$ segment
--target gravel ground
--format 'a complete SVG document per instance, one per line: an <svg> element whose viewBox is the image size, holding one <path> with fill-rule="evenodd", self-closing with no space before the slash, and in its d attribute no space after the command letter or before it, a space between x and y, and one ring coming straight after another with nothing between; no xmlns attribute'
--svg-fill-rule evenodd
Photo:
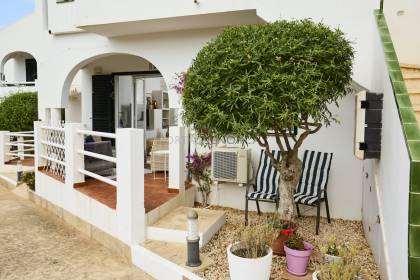
<svg viewBox="0 0 420 280"><path fill-rule="evenodd" d="M314 269L322 263L323 259L318 247L326 238L332 234L337 235L337 242L348 242L349 245L358 249L359 253L356 259L357 264L362 268L362 275L364 280L376 279L380 279L378 269L373 258L372 253L364 236L362 223L355 221L349 221L338 219L333 219L329 225L326 219L321 219L320 233L317 237L315 234L315 217L303 217L297 219L298 229L298 233L306 240L315 246L315 250L311 257L309 268ZM244 224L244 212L230 208L214 207L210 209L222 210L226 211L227 218L226 223L217 234L213 237L211 241L202 248L202 252L207 254L217 265L213 265L199 275L207 279L229 279L229 275L226 251L227 246L235 241L239 233L240 225ZM286 267L285 257L274 256L273 260L272 279L280 279L281 274ZM250 212L250 220L267 219L264 215L260 217L254 212Z"/></svg>
<svg viewBox="0 0 420 280"><path fill-rule="evenodd" d="M51 280L60 279L109 280L113 279L130 280L140 280L152 279L149 275L125 262L118 256L109 251L98 243L85 239L75 231L67 227L57 220L51 217L51 213L41 210L29 201L22 199L0 186L0 280Z"/></svg>

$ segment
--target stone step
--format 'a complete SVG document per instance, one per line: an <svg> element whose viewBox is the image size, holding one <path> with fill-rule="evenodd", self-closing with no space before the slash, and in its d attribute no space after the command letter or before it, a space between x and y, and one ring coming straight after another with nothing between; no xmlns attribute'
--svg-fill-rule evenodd
<svg viewBox="0 0 420 280"><path fill-rule="evenodd" d="M410 94L409 96L411 103L413 106L420 105L420 94Z"/></svg>
<svg viewBox="0 0 420 280"><path fill-rule="evenodd" d="M419 90L420 88L420 79L406 79L404 80L406 85L407 89Z"/></svg>
<svg viewBox="0 0 420 280"><path fill-rule="evenodd" d="M131 249L132 263L156 279L161 279L182 280L186 279L197 280L205 280L194 273L196 273L203 270L214 263L205 255L201 255L200 258L202 262L201 266L194 268L187 267L186 264L187 253L186 248L186 244L171 242L146 240L143 244L132 245Z"/></svg>
<svg viewBox="0 0 420 280"><path fill-rule="evenodd" d="M401 70L403 74L403 75L410 74L415 74L420 73L420 69L414 68L401 68Z"/></svg>
<svg viewBox="0 0 420 280"><path fill-rule="evenodd" d="M409 69L416 69L420 70L420 65L414 64L404 63L400 63L400 67L402 68Z"/></svg>
<svg viewBox="0 0 420 280"><path fill-rule="evenodd" d="M411 95L419 95L420 93L420 88L407 88L408 93Z"/></svg>
<svg viewBox="0 0 420 280"><path fill-rule="evenodd" d="M147 239L154 240L185 243L187 234L187 213L192 209L198 213L198 228L200 239L200 247L206 244L212 237L225 223L225 212L223 211L204 209L200 208L178 207L174 211L163 217L153 224L147 227Z"/></svg>
<svg viewBox="0 0 420 280"><path fill-rule="evenodd" d="M420 71L416 72L409 72L403 73L403 77L405 80L414 79L420 79Z"/></svg>

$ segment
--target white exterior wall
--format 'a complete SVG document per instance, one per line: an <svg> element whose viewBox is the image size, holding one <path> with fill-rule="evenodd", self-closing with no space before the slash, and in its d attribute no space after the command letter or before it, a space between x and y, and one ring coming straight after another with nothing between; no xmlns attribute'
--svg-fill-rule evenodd
<svg viewBox="0 0 420 280"><path fill-rule="evenodd" d="M46 108L68 107L68 90L78 70L93 61L110 54L130 54L142 57L154 64L162 74L167 84L172 83L175 73L185 71L201 47L208 41L219 33L220 29L189 30L111 38L87 33L75 33L63 35L50 35L41 18L43 11L38 8L37 12L12 26L0 31L0 38L16 37L16 40L6 40L0 47L0 58L26 45L28 52L34 55L38 62L39 113L41 119L45 119ZM195 7L197 13L209 10L213 11L255 6L259 15L269 21L280 19L300 19L310 17L316 21L321 21L333 27L339 26L354 43L356 53L354 71L354 80L368 88L372 86L373 65L368 58L374 53L371 36L375 27L373 12L379 5L378 1L339 1L334 0L316 1L277 1L271 0L262 2L254 1L244 1L240 6L238 1L229 1L208 6L209 1L204 1L202 6ZM331 211L333 216L351 219L361 219L361 163L354 159L352 152L354 101L352 96L343 100L339 111L341 124L322 129L320 133L310 138L305 147L321 150L334 152L333 169L331 173L330 190ZM232 188L226 188L220 197L227 200L226 204L235 207L242 208L244 203L242 194L243 190ZM53 15L55 11L49 10L49 24L55 24L52 19L67 21L66 16ZM178 97L173 91L169 89L170 106L179 104ZM148 2L147 9L160 9L161 2ZM13 34L29 34L21 39ZM253 155L258 154L258 147L254 146ZM66 4L70 7L74 3L60 4L62 9ZM177 15L181 10L174 10L172 15ZM39 8L42 0L37 0ZM89 115L82 113L85 118ZM31 32L27 32L30 25ZM343 203L348 206L342 208ZM52 1L50 5L56 5Z"/></svg>
<svg viewBox="0 0 420 280"><path fill-rule="evenodd" d="M337 114L340 123L331 125L330 127L324 127L317 133L308 137L300 151L300 158L303 159L303 150L308 149L334 153L333 157L328 186L328 196L331 216L334 218L340 218L354 220L361 220L362 214L362 161L356 159L353 153L354 125L355 103L353 95L349 95L339 102L340 107L338 110L335 106L331 106L331 111ZM210 202L219 205L241 209L245 209L245 195L246 189L235 184L219 183L218 186L214 186ZM257 142L249 145L252 150L252 162L254 173L254 178L258 167L260 148ZM260 205L262 211L274 211L276 206L272 203L262 203ZM316 208L301 206L302 210L305 214L316 215ZM270 139L270 144L272 149L278 149L274 139ZM256 206L255 202L249 202L250 209L256 211ZM324 204L322 207L322 215L326 216ZM198 152L204 152L203 148L198 147ZM200 200L200 194L197 194L195 199Z"/></svg>
<svg viewBox="0 0 420 280"><path fill-rule="evenodd" d="M391 35L397 55L401 63L420 64L420 57L419 53L420 47L420 38L419 34L420 26L420 2L411 0L384 0L384 11L388 26Z"/></svg>
<svg viewBox="0 0 420 280"><path fill-rule="evenodd" d="M408 240L409 189L410 171L410 162L407 148L390 79L385 61L384 53L381 46L378 32L375 32L374 43L378 50L373 58L376 68L372 83L372 91L384 93L384 106L382 116L382 152L380 160L371 160L365 163L365 170L372 178L369 184L364 185L364 197L367 208L364 212L363 217L366 235L373 250L377 262L381 271L381 276L385 279L408 279L408 258L407 254ZM369 193L369 187L372 187L373 193L371 197ZM377 222L377 214L380 218L380 223ZM369 225L372 232L367 231Z"/></svg>

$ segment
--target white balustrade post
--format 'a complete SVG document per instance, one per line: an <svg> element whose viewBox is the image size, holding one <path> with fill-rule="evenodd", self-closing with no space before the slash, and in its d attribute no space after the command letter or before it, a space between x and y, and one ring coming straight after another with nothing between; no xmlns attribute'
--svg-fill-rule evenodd
<svg viewBox="0 0 420 280"><path fill-rule="evenodd" d="M169 129L169 189L185 189L185 171L186 161L185 140L186 142L185 128L183 127L171 126Z"/></svg>
<svg viewBox="0 0 420 280"><path fill-rule="evenodd" d="M124 242L129 245L145 241L146 231L146 227L144 201L144 131L141 129L124 128L126 129L117 129L116 138L117 168L117 203L116 207L118 226L118 237Z"/></svg>
<svg viewBox="0 0 420 280"><path fill-rule="evenodd" d="M9 131L0 131L0 167L4 167L5 164L8 160L9 162L9 156L6 154L10 152L10 146L8 145L10 142L10 136L8 135Z"/></svg>
<svg viewBox="0 0 420 280"><path fill-rule="evenodd" d="M34 147L34 164L35 170L39 170L37 169L41 166L40 161L41 160L40 157L42 149L41 138L42 140L41 133L41 128L42 122L40 121L34 121Z"/></svg>
<svg viewBox="0 0 420 280"><path fill-rule="evenodd" d="M84 170L84 156L78 153L79 150L84 150L84 136L76 131L80 130L84 130L84 126L79 123L66 123L64 128L65 130L65 153L66 173L65 184L73 188L74 184L84 182L85 180L84 175L78 171L79 168Z"/></svg>
<svg viewBox="0 0 420 280"><path fill-rule="evenodd" d="M62 119L62 112L61 108L51 108L51 121L50 119L51 125L52 125L56 126L60 124Z"/></svg>
<svg viewBox="0 0 420 280"><path fill-rule="evenodd" d="M23 144L24 144L24 137L20 136L15 138L17 139L17 144L18 156L20 160L24 160L24 152L25 148Z"/></svg>

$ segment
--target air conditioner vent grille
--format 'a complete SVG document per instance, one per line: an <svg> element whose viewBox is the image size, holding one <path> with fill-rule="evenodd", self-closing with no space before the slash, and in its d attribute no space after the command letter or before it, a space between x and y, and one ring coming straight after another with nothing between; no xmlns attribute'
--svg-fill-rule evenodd
<svg viewBox="0 0 420 280"><path fill-rule="evenodd" d="M238 156L236 152L216 151L214 153L213 162L214 162L213 166L214 170L213 169L213 174L215 178L234 180L237 178L237 156Z"/></svg>

